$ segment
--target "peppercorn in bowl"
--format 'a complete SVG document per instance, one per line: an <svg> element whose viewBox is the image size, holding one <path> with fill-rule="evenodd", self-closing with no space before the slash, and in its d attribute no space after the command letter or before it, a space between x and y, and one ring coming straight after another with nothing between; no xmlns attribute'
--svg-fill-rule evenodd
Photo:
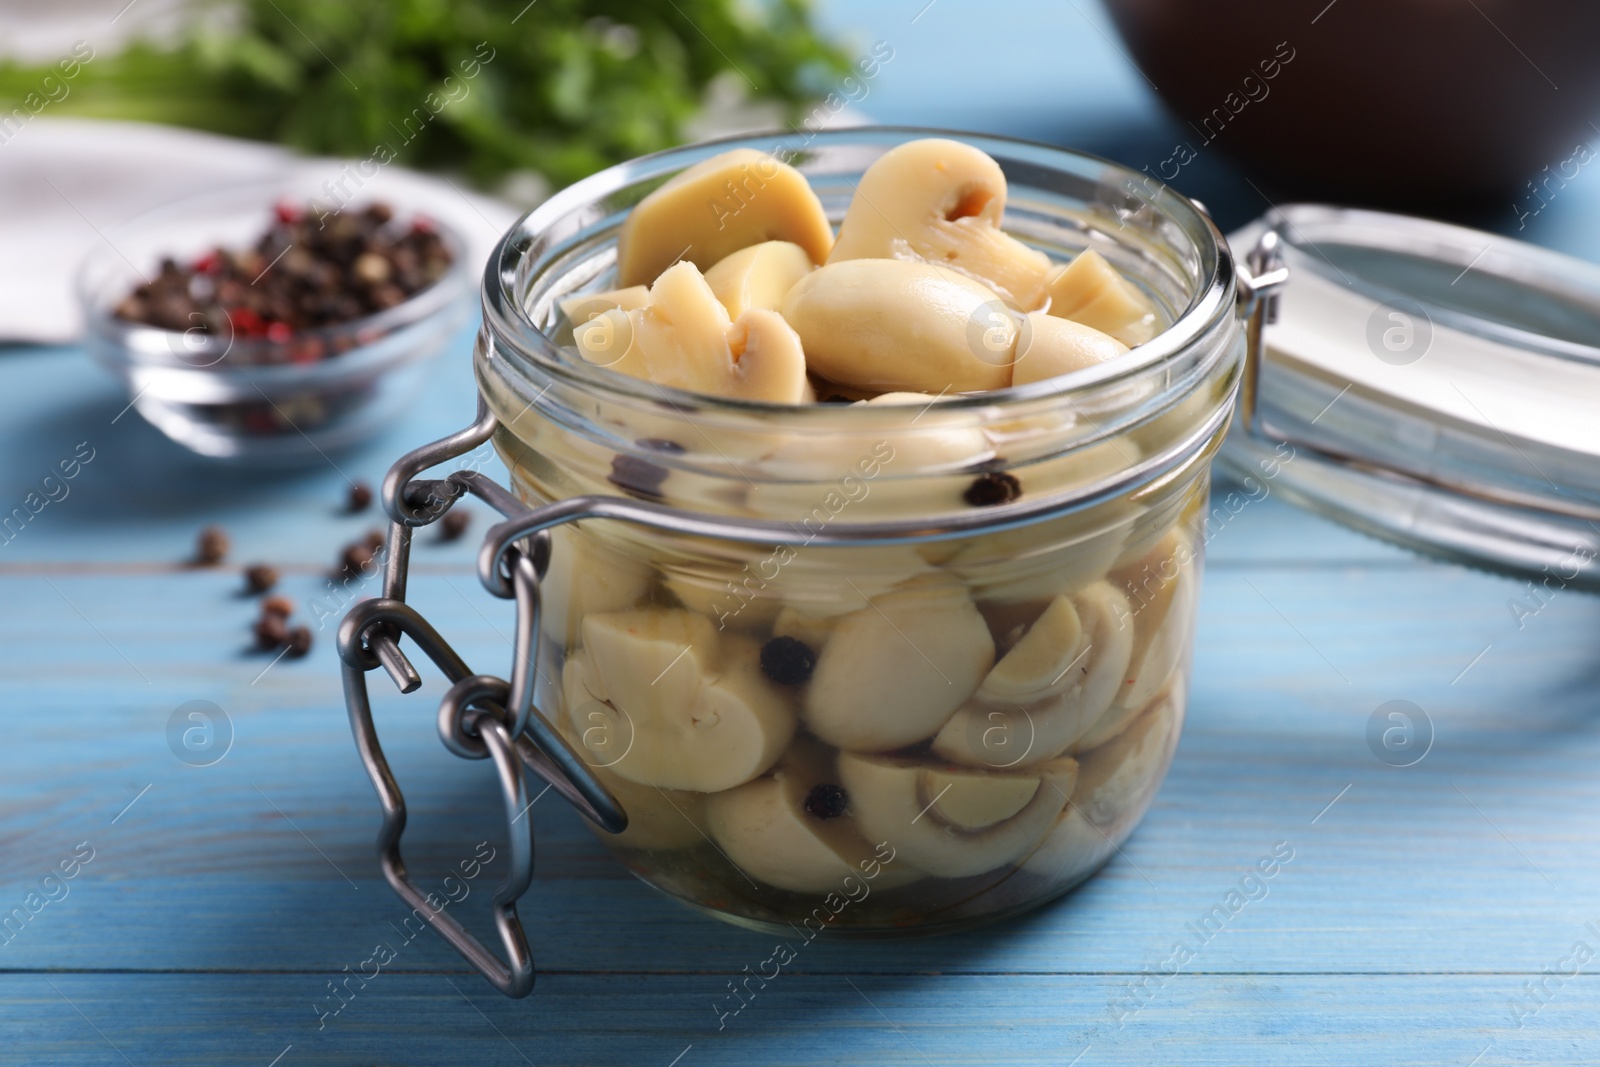
<svg viewBox="0 0 1600 1067"><path fill-rule="evenodd" d="M158 209L111 230L79 269L78 294L85 316L85 345L96 359L127 382L132 407L167 436L203 456L255 464L285 466L321 462L323 454L354 446L382 430L417 393L426 363L443 352L465 323L474 299L462 239L415 206L368 198L333 204L314 186L289 182L232 189Z"/></svg>

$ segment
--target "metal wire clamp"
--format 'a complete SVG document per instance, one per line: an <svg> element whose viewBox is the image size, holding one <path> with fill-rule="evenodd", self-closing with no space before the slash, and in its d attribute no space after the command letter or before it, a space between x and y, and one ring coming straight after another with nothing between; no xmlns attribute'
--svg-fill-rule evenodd
<svg viewBox="0 0 1600 1067"><path fill-rule="evenodd" d="M594 823L615 834L626 828L627 818L620 805L534 705L533 696L539 624L539 579L548 562L548 533L522 539L502 553L497 594L516 599L515 649L510 681L475 673L427 621L405 601L412 531L440 519L464 493L476 496L508 518L525 518L531 511L500 486L472 471L458 471L441 480L418 481L421 471L469 452L489 439L496 422L481 401L478 419L467 429L409 453L392 467L384 482L383 503L392 520L386 539L383 597L356 604L341 623L338 639L347 712L362 761L379 797L383 817L376 847L384 876L397 895L507 997L528 996L534 985L534 961L515 906L532 882L534 846L527 771L544 780ZM403 694L419 689L422 679L399 644L407 636L452 683L439 704L438 729L444 746L461 758L493 760L501 786L510 841L510 871L493 895L493 914L504 952L504 962L418 888L410 877L400 849L407 816L404 796L381 748L373 718L365 674L382 665Z"/></svg>

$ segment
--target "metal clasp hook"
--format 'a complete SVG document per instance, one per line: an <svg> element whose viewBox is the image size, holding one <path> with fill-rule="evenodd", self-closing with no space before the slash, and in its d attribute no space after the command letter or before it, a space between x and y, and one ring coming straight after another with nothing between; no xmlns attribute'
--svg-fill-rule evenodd
<svg viewBox="0 0 1600 1067"><path fill-rule="evenodd" d="M384 485L385 506L391 517L384 568L384 597L356 604L341 622L338 639L347 709L358 750L384 813L376 847L384 876L397 895L507 997L526 997L534 985L533 959L515 907L533 879L534 842L526 772L530 769L601 828L616 834L627 828L627 817L618 802L534 704L541 578L549 560L549 534L537 533L506 547L501 557L516 605L515 655L510 681L474 673L441 635L405 600L412 529L439 519L465 493L476 495L507 516L531 513L512 494L473 471L459 471L437 481L416 481L419 472L478 447L491 436L496 422L480 399L479 418L470 428L408 454L390 470ZM465 758L492 759L501 782L510 842L510 870L493 895L493 914L504 952L504 962L411 882L400 848L407 817L404 796L379 743L366 680L366 673L383 665L403 694L420 687L421 677L400 647L401 637L409 637L452 683L439 706L439 731L447 749Z"/></svg>

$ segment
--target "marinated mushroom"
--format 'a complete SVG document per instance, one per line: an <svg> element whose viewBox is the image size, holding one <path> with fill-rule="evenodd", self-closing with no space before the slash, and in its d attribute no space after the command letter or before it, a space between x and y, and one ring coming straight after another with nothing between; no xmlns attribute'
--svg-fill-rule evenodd
<svg viewBox="0 0 1600 1067"><path fill-rule="evenodd" d="M976 694L978 700L997 704L1030 703L1049 695L1064 682L1089 650L1090 641L1076 607L1069 596L1057 596L984 679Z"/></svg>
<svg viewBox="0 0 1600 1067"><path fill-rule="evenodd" d="M864 609L871 600L914 578L937 572L910 546L810 546L799 544L735 555L725 563L697 560L662 567L663 583L685 607L714 619L719 629L762 631L772 625L786 607L813 617L833 619ZM798 521L802 535L809 516L794 511L785 516ZM852 575L848 583L836 580L839 572Z"/></svg>
<svg viewBox="0 0 1600 1067"><path fill-rule="evenodd" d="M926 506L930 501L960 508L962 492L972 483L972 470L994 459L994 450L985 434L968 413L942 414L934 409L936 395L894 391L856 402L854 406L902 405L909 409L899 424L876 423L870 432L841 429L786 436L759 463L764 477L747 495L751 507L759 512L812 523L828 521L849 502L853 514L863 519L885 515L900 516L907 507ZM931 486L933 477L946 473L936 490Z"/></svg>
<svg viewBox="0 0 1600 1067"><path fill-rule="evenodd" d="M999 299L994 290L961 274L934 264L881 259L853 259L829 264L805 276L788 292L782 315L800 337L811 370L829 380L885 392L910 391L937 394L1001 389L1009 385L1017 325L1004 315L997 326L990 321Z"/></svg>
<svg viewBox="0 0 1600 1067"><path fill-rule="evenodd" d="M1192 559L1182 531L1172 529L1136 567L1113 573L1110 579L1124 590L1129 600L1134 639L1127 680L1121 690L1119 703L1142 708L1168 681L1181 662L1192 614L1197 581L1180 560Z"/></svg>
<svg viewBox="0 0 1600 1067"><path fill-rule="evenodd" d="M833 232L820 202L803 175L792 167L763 152L742 147L726 152L686 169L640 201L624 222L617 240L617 271L621 286L648 284L673 264L683 260L704 270L742 248L770 240L790 241L802 248L814 263L823 263L833 246Z"/></svg>
<svg viewBox="0 0 1600 1067"><path fill-rule="evenodd" d="M803 893L845 892L847 877L862 883L875 858L873 849L848 815L849 795L838 783L831 754L813 742L797 741L768 775L706 799L706 822L712 836L729 860L751 877L776 888ZM890 888L916 881L923 874L897 856L895 862L882 866L872 881L873 888Z"/></svg>
<svg viewBox="0 0 1600 1067"><path fill-rule="evenodd" d="M632 782L612 772L583 744L582 736L585 729L607 729L602 717L590 722L587 717L592 711L580 712L586 723L581 729L573 725L570 713L594 699L576 681L576 672L563 671L563 683L569 714L561 717L557 728L587 765L591 773L608 789L627 815L628 825L620 834L604 836L617 844L631 848L665 851L692 847L707 840L703 794L678 790L665 790Z"/></svg>
<svg viewBox="0 0 1600 1067"><path fill-rule="evenodd" d="M789 241L768 241L739 250L722 259L704 273L706 282L734 320L751 308L780 312L787 292L815 266L803 248Z"/></svg>
<svg viewBox="0 0 1600 1067"><path fill-rule="evenodd" d="M1112 360L1128 352L1128 347L1120 341L1098 330L1074 321L1039 312L1029 312L1018 343L1012 369L1012 385L1023 385L1064 375Z"/></svg>
<svg viewBox="0 0 1600 1067"><path fill-rule="evenodd" d="M800 641L813 651L821 649L826 643L841 616L837 615L820 615L785 604L775 619L772 632L774 637L789 637Z"/></svg>
<svg viewBox="0 0 1600 1067"><path fill-rule="evenodd" d="M649 289L649 303L632 311L608 310L573 330L579 353L587 361L638 378L689 391L781 403L800 403L807 393L806 360L799 338L776 312L753 308L733 321L693 263L680 263L664 272Z"/></svg>
<svg viewBox="0 0 1600 1067"><path fill-rule="evenodd" d="M961 584L941 577L916 580L871 600L866 607L838 621L820 654L806 694L802 715L808 728L825 742L854 751L888 751L931 737L974 691L993 663L994 647L986 625Z"/></svg>
<svg viewBox="0 0 1600 1067"><path fill-rule="evenodd" d="M827 263L870 258L919 260L954 269L982 282L1016 308L1029 311L1041 305L1050 265L1049 257L1010 236L1000 228L1007 199L1006 179L997 161L975 147L948 139L936 138L908 142L890 150L871 165L861 177Z"/></svg>
<svg viewBox="0 0 1600 1067"><path fill-rule="evenodd" d="M933 750L950 761L969 766L1015 768L1035 766L1072 749L1111 706L1125 677L1133 642L1132 628L1125 623L1129 612L1125 596L1103 580L1070 597L1058 597L984 679L973 699L948 720L934 739Z"/></svg>
<svg viewBox="0 0 1600 1067"><path fill-rule="evenodd" d="M1099 826L1109 825L1147 798L1153 788L1168 757L1177 717L1174 696L1170 691L1154 701L1122 732L1105 744L1079 754L1080 772L1072 799L1090 821Z"/></svg>
<svg viewBox="0 0 1600 1067"><path fill-rule="evenodd" d="M1093 328L1131 347L1148 342L1157 332L1157 318L1154 305L1146 295L1118 272L1095 250L1087 249L1051 276L1048 286L1049 313Z"/></svg>
<svg viewBox="0 0 1600 1067"><path fill-rule="evenodd" d="M645 285L636 285L625 288L565 297L558 301L558 306L574 327L584 324L602 313L612 310L629 311L646 306L649 300L649 288Z"/></svg>
<svg viewBox="0 0 1600 1067"><path fill-rule="evenodd" d="M550 564L539 586L541 627L544 633L559 641L577 641L581 621L590 614L621 611L635 606L648 594L651 582L648 569L624 553L607 547L588 527L558 526L549 531L551 539Z"/></svg>
<svg viewBox="0 0 1600 1067"><path fill-rule="evenodd" d="M931 767L911 759L841 752L838 759L840 781L849 795L856 822L868 839L887 841L910 865L935 876L955 878L977 875L1017 861L1042 839L1072 795L1078 766L1071 758L1060 758L1025 774L1006 774L953 767Z"/></svg>
<svg viewBox="0 0 1600 1067"><path fill-rule="evenodd" d="M1079 741L1082 749L1100 746L1124 730L1161 690L1179 679L1183 655L1186 651L1198 585L1194 576L1183 568L1195 558L1181 529L1171 529L1143 556L1111 573L1110 581L1125 591L1131 609L1127 621L1134 638L1126 677L1116 700Z"/></svg>
<svg viewBox="0 0 1600 1067"><path fill-rule="evenodd" d="M1091 531L1075 541L1069 541L1069 530L1023 527L961 542L945 561L945 566L969 584L976 599L995 604L1013 604L1034 602L1079 589L1103 578L1122 551L1122 529L1114 528ZM1023 486L1028 487L1032 480L1031 473Z"/></svg>
<svg viewBox="0 0 1600 1067"><path fill-rule="evenodd" d="M1090 822L1075 805L1069 805L1060 815L1043 840L1019 867L1020 871L1046 879L1065 886L1086 877L1103 864L1116 849L1116 840Z"/></svg>
<svg viewBox="0 0 1600 1067"><path fill-rule="evenodd" d="M708 793L734 787L765 773L793 738L796 720L790 697L761 674L758 645L746 637L720 635L705 616L674 609L593 614L583 621L584 648L568 659L573 684L594 698L581 706L584 718L572 720L586 749L618 775L644 785Z"/></svg>

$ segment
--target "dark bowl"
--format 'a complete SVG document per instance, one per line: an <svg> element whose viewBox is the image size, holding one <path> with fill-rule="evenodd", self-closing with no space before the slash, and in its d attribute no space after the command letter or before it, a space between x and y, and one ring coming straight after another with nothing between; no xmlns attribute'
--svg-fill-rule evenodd
<svg viewBox="0 0 1600 1067"><path fill-rule="evenodd" d="M1247 0L1204 4L1186 0L1105 0L1135 60L1166 102L1186 121L1190 154L1220 149L1270 179L1286 196L1412 207L1532 199L1531 179L1546 199L1593 157L1585 145L1600 132L1590 121L1600 116L1600 5L1586 0ZM1181 151L1166 169L1180 168Z"/></svg>

